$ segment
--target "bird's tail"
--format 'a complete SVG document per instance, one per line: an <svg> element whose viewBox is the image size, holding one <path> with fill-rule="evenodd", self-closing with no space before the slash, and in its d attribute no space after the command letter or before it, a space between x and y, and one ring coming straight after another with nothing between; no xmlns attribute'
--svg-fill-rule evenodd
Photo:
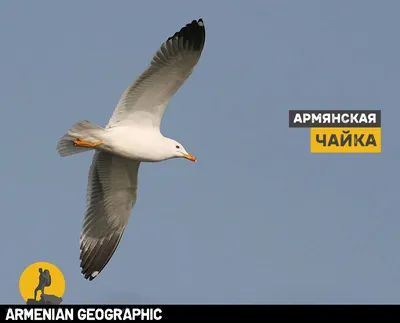
<svg viewBox="0 0 400 323"><path fill-rule="evenodd" d="M73 142L78 139L84 140L88 142L98 142L101 135L101 133L105 131L103 128L90 122L86 120L77 122L73 127L71 127L65 135L61 137L57 145L57 150L60 156L63 157L87 151L91 150L94 148L76 146Z"/></svg>

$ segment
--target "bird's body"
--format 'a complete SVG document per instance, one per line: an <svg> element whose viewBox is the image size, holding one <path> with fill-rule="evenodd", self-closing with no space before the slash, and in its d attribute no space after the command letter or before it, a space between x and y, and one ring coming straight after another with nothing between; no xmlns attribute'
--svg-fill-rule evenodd
<svg viewBox="0 0 400 323"><path fill-rule="evenodd" d="M100 150L111 153L118 156L142 162L160 162L171 158L169 148L165 143L172 139L164 137L158 129L138 126L121 126L118 127L107 129L97 138L103 143L97 148Z"/></svg>
<svg viewBox="0 0 400 323"><path fill-rule="evenodd" d="M203 20L201 19L187 25L166 40L155 54L149 66L123 93L105 129L86 120L75 124L59 141L57 147L60 156L67 156L90 150L95 150L89 173L87 192L86 211L81 232L80 255L82 272L85 278L92 280L101 272L114 254L129 220L131 211L137 201L138 173L141 162L159 162L174 158L185 158L192 161L196 161L195 157L187 153L184 147L178 142L162 135L160 128L162 117L170 99L191 74L201 55L205 41L205 32Z"/></svg>

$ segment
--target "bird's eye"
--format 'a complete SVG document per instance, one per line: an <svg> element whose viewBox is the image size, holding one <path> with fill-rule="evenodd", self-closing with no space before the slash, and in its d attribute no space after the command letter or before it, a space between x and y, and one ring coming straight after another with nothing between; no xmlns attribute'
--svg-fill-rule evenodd
<svg viewBox="0 0 400 323"><path fill-rule="evenodd" d="M176 148L179 149L181 147L178 145L176 145Z"/></svg>

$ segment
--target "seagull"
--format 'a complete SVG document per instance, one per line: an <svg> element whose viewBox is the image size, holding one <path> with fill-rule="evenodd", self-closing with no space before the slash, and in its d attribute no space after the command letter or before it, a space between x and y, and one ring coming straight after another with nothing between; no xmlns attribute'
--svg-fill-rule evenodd
<svg viewBox="0 0 400 323"><path fill-rule="evenodd" d="M122 94L108 123L104 128L86 120L79 121L68 130L57 142L57 151L61 157L68 156L88 151L94 151L93 157L89 170L86 197L86 208L80 235L80 264L81 272L85 279L92 281L104 268L110 260L118 246L128 223L133 208L137 200L138 178L139 167L142 162L154 163L176 158L184 158L193 162L197 161L196 157L188 153L182 144L175 140L164 136L159 129L164 112L171 98L180 88L192 73L200 58L205 44L205 30L203 18L188 23L164 41L155 53L146 69L136 78Z"/></svg>

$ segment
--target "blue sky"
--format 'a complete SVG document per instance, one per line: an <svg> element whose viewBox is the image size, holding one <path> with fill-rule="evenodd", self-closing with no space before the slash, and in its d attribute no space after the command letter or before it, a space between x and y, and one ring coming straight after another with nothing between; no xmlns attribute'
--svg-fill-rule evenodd
<svg viewBox="0 0 400 323"><path fill-rule="evenodd" d="M0 162L2 221L0 240L2 254L0 303L22 303L18 288L19 276L26 266L37 261L50 261L62 270L66 280L64 303L394 303L400 302L399 215L400 149L398 139L400 64L400 45L398 41L400 3L396 1L265 1L119 1L54 1L5 1L0 3L0 88L2 155ZM117 251L103 272L91 283L79 274L79 236L84 213L88 169L92 158L92 152L64 158L59 157L56 150L57 140L77 121L85 119L105 126L122 92L146 66L161 43L187 23L196 18L204 18L207 36L203 55L193 74L170 102L162 123L162 133L179 141L198 158L198 163L178 160L142 165L139 176L138 200L127 229ZM288 129L289 109L382 109L382 154L310 154L308 129Z"/></svg>

